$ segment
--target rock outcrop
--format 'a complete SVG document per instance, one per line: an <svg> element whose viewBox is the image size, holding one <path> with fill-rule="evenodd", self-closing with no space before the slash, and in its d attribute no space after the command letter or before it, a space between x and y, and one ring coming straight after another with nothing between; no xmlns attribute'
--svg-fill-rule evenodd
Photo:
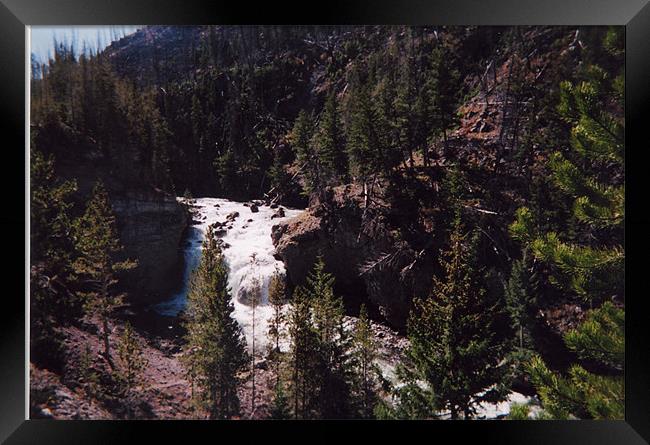
<svg viewBox="0 0 650 445"><path fill-rule="evenodd" d="M125 195L117 195L112 198L112 205L116 215L121 241L125 247L125 254L138 260L138 267L129 274L128 281L129 287L134 290L130 293L131 302L146 303L158 301L167 297L180 282L181 258L180 247L183 233L187 225L188 219L187 211L173 197L161 194L142 192L132 192Z"/></svg>
<svg viewBox="0 0 650 445"><path fill-rule="evenodd" d="M285 263L290 282L295 285L303 284L317 257L321 254L326 264L326 270L335 276L337 292L341 293L348 304L366 302L381 314L389 324L400 329L405 327L413 295L425 295L429 292L433 270L431 259L418 254L404 243L397 241L389 229L362 230L363 201L360 188L347 185L333 189L302 214L286 222L273 226L272 235L277 257Z"/></svg>
<svg viewBox="0 0 650 445"><path fill-rule="evenodd" d="M138 267L128 273L124 281L130 302L147 304L164 300L180 284L182 277L181 269L182 255L180 247L183 234L190 220L189 212L172 196L154 188L137 175L118 167L93 144L88 143L85 150L58 151L56 160L57 174L64 179L75 180L78 190L74 197L75 203L74 210L79 214L83 212L96 182L100 179L105 185L116 217L120 240L125 249L125 253L129 258L138 260ZM73 139L69 136L65 141ZM68 146L62 142L62 147Z"/></svg>

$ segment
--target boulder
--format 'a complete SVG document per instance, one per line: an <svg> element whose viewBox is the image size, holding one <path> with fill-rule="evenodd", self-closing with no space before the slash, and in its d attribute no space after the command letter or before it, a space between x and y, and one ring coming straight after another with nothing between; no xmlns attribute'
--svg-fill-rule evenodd
<svg viewBox="0 0 650 445"><path fill-rule="evenodd" d="M259 212L259 209L257 205L255 204L251 204L250 209L252 213L256 213Z"/></svg>
<svg viewBox="0 0 650 445"><path fill-rule="evenodd" d="M283 208L281 206L271 217L271 219L280 218L285 217L285 212Z"/></svg>
<svg viewBox="0 0 650 445"><path fill-rule="evenodd" d="M238 216L239 218L239 212L235 211L233 212L232 212L226 216L226 221L232 223Z"/></svg>

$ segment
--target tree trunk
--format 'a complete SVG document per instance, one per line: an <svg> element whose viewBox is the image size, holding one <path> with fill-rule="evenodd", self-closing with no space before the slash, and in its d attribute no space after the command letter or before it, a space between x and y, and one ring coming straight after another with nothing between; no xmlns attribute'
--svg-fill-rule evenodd
<svg viewBox="0 0 650 445"><path fill-rule="evenodd" d="M252 364L252 396L251 419L255 411L255 388L256 390L255 383L255 314L256 300L253 300L252 307L253 314L252 323L252 352L251 356ZM253 298L256 299L258 295L254 295Z"/></svg>
<svg viewBox="0 0 650 445"><path fill-rule="evenodd" d="M107 316L103 315L102 318L102 332L104 348L104 354L112 370L113 368L113 364L110 353L109 334L109 326Z"/></svg>

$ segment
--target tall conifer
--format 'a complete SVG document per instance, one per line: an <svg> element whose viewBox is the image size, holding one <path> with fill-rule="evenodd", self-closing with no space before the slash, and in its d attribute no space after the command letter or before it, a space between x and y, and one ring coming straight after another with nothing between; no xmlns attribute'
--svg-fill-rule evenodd
<svg viewBox="0 0 650 445"><path fill-rule="evenodd" d="M186 365L193 375L200 390L198 394L199 400L208 411L211 419L227 419L239 414L240 406L237 390L242 381L241 374L250 362L246 349L241 327L232 317L234 309L228 284L228 273L226 264L212 228L209 227L204 239L201 261L191 278L188 296L187 329L188 354L186 358Z"/></svg>

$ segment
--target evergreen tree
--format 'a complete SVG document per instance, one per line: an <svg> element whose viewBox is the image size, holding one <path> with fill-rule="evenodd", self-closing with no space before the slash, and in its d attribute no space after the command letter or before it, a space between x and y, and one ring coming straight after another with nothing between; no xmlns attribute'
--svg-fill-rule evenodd
<svg viewBox="0 0 650 445"><path fill-rule="evenodd" d="M462 81L460 72L456 67L455 58L452 52L443 41L435 47L430 57L431 63L430 75L426 82L426 88L429 93L431 110L431 114L433 118L432 136L437 137L442 136L446 152L448 145L448 132L458 123L458 117L456 111L459 104Z"/></svg>
<svg viewBox="0 0 650 445"><path fill-rule="evenodd" d="M346 156L344 136L342 132L342 125L338 113L336 97L333 93L328 96L323 109L318 126L314 134L312 142L318 157L318 162L322 170L322 180L325 184L332 181L336 182L345 177L347 168L347 160Z"/></svg>
<svg viewBox="0 0 650 445"><path fill-rule="evenodd" d="M130 417L135 386L142 381L142 374L148 363L147 359L142 356L142 348L139 343L130 324L127 321L117 347L119 361L119 365L116 372L117 380L120 386L120 394L124 399L127 409L127 413Z"/></svg>
<svg viewBox="0 0 650 445"><path fill-rule="evenodd" d="M276 381L276 390L280 382L280 371L282 359L282 353L280 349L280 341L284 336L285 325L286 318L283 307L286 302L286 289L284 276L276 269L270 280L268 298L273 311L272 316L269 322L269 328L268 335L270 340L269 345L269 357L275 367Z"/></svg>
<svg viewBox="0 0 650 445"><path fill-rule="evenodd" d="M303 288L297 287L294 291L290 307L288 321L288 328L290 343L288 362L290 366L290 390L292 402L293 415L295 419L302 418L302 419L313 418L317 416L318 386L317 372L319 368L318 337L313 324L311 312L311 305L308 297Z"/></svg>
<svg viewBox="0 0 650 445"><path fill-rule="evenodd" d="M92 351L90 345L86 343L80 355L78 369L78 377L82 384L84 390L88 396L93 397L97 396L100 386L100 375L94 368Z"/></svg>
<svg viewBox="0 0 650 445"><path fill-rule="evenodd" d="M348 99L348 113L346 127L346 138L347 144L346 148L349 159L351 176L365 184L372 175L380 172L384 159L382 147L375 128L374 113L368 85L359 79L358 75L352 79L354 86Z"/></svg>
<svg viewBox="0 0 650 445"><path fill-rule="evenodd" d="M256 309L261 301L262 294L261 281L255 276L255 272L257 265L256 254L251 255L251 262L254 276L251 280L250 285L246 292L246 301L251 307L252 316L251 323L252 327L251 346L251 383L252 389L251 404L252 402L251 413L255 412L256 381L255 380L256 340L255 335L256 321Z"/></svg>
<svg viewBox="0 0 650 445"><path fill-rule="evenodd" d="M343 418L348 415L350 394L349 381L349 340L348 335L344 328L344 309L342 299L334 294L334 278L332 274L325 272L325 262L319 257L307 279L305 290L313 306L313 317L315 331L318 337L318 362L319 368L316 375L319 395L319 415L324 418Z"/></svg>
<svg viewBox="0 0 650 445"><path fill-rule="evenodd" d="M117 233L114 215L109 202L109 198L102 181L96 183L84 214L76 223L76 246L79 256L74 263L75 272L80 276L84 289L80 294L85 301L85 305L90 314L98 316L101 326L101 335L104 349L103 353L112 368L113 364L110 352L110 345L109 338L111 330L109 324L109 319L115 308L123 304L124 294L117 291L116 286L118 282L117 274L135 267L137 263L130 260L116 261L115 257L123 251Z"/></svg>
<svg viewBox="0 0 650 445"><path fill-rule="evenodd" d="M527 367L532 381L540 395L545 409L555 419L565 419L571 417L601 419L624 419L624 381L623 368L625 347L624 346L624 311L616 307L611 302L606 302L600 307L590 311L586 320L576 329L569 331L564 338L568 347L577 354L579 358L588 363L598 363L609 371L605 375L588 371L585 367L579 364L574 364L569 368L567 376L559 375L548 368L540 356L534 356Z"/></svg>
<svg viewBox="0 0 650 445"><path fill-rule="evenodd" d="M479 280L480 276L473 264L475 253L466 243L461 224L457 221L452 237L449 251L445 253L442 265L445 272L444 282L434 277L433 293L428 297L416 299L408 323L410 344L404 365L398 368L398 376L407 383L398 393L400 414L421 418L435 417L439 410L449 410L452 419L457 419L461 413L467 419L473 417L477 405L483 402L496 402L503 399L506 370L503 361L505 346L493 327L498 317L498 302L490 301Z"/></svg>
<svg viewBox="0 0 650 445"><path fill-rule="evenodd" d="M624 269L624 251L622 246L624 219L624 186L615 173L606 177L593 171L606 165L621 176L624 157L624 137L622 74L619 62L613 72L594 65L585 68L583 80L576 85L569 82L562 82L559 111L571 126L571 151L567 153L555 152L550 159L553 181L559 189L574 199L573 216L592 236L567 239L565 234L553 232L544 233L536 225L531 211L524 206L517 211L516 220L510 227L512 235L530 249L535 258L551 267L548 281L568 295L578 297L592 308L584 324L564 335L565 344L576 353L583 363L571 365L566 378L550 370L539 356L532 360L528 369L545 407L555 417L601 418L621 419L624 411L623 363L624 339L624 309L607 299L623 299ZM620 40L615 38L616 30L611 30L604 46ZM586 363L597 363L601 370L589 372ZM610 47L608 51L616 58L622 56Z"/></svg>
<svg viewBox="0 0 650 445"><path fill-rule="evenodd" d="M523 258L513 262L510 276L505 286L505 302L515 332L513 360L516 374L523 371L521 364L526 362L534 348L532 332L538 308L536 290L536 273L532 270L532 266L528 260L528 252L524 251Z"/></svg>
<svg viewBox="0 0 650 445"><path fill-rule="evenodd" d="M277 382L274 391L274 396L273 403L270 414L270 417L275 420L286 420L291 418L291 414L289 406L289 401L286 394L283 386L281 382Z"/></svg>
<svg viewBox="0 0 650 445"><path fill-rule="evenodd" d="M52 155L48 158L38 151L32 151L30 163L30 254L31 258L30 279L30 300L31 352L32 360L37 363L46 362L53 369L57 367L58 355L61 345L61 339L56 326L67 319L78 314L79 302L71 288L74 281L74 271L72 267L74 256L74 244L70 211L72 206L71 195L76 189L76 184L70 181L60 182L54 174L54 161Z"/></svg>
<svg viewBox="0 0 650 445"><path fill-rule="evenodd" d="M187 344L190 352L186 359L186 365L200 389L199 400L208 410L211 419L227 419L239 414L240 406L237 390L241 382L240 375L251 361L245 349L245 344L240 325L231 317L234 310L229 287L227 267L212 228L209 227L204 239L201 261L191 278L188 299Z"/></svg>
<svg viewBox="0 0 650 445"><path fill-rule="evenodd" d="M354 397L356 398L358 409L358 415L362 418L369 418L373 417L374 408L378 402L378 386L381 373L375 362L378 354L377 345L373 337L370 323L365 305L361 305L360 314L354 330L352 352L354 363Z"/></svg>
<svg viewBox="0 0 650 445"><path fill-rule="evenodd" d="M305 110L301 110L295 122L292 130L290 134L290 140L295 153L297 162L305 180L305 193L309 194L313 191L318 190L321 184L322 178L322 171L320 161L312 143L313 125L310 117Z"/></svg>
<svg viewBox="0 0 650 445"><path fill-rule="evenodd" d="M268 172L271 188L270 195L272 191L277 196L281 196L290 191L289 189L293 186L291 179L291 175L287 172L285 165L282 161L281 157L276 153L273 159L273 162Z"/></svg>

